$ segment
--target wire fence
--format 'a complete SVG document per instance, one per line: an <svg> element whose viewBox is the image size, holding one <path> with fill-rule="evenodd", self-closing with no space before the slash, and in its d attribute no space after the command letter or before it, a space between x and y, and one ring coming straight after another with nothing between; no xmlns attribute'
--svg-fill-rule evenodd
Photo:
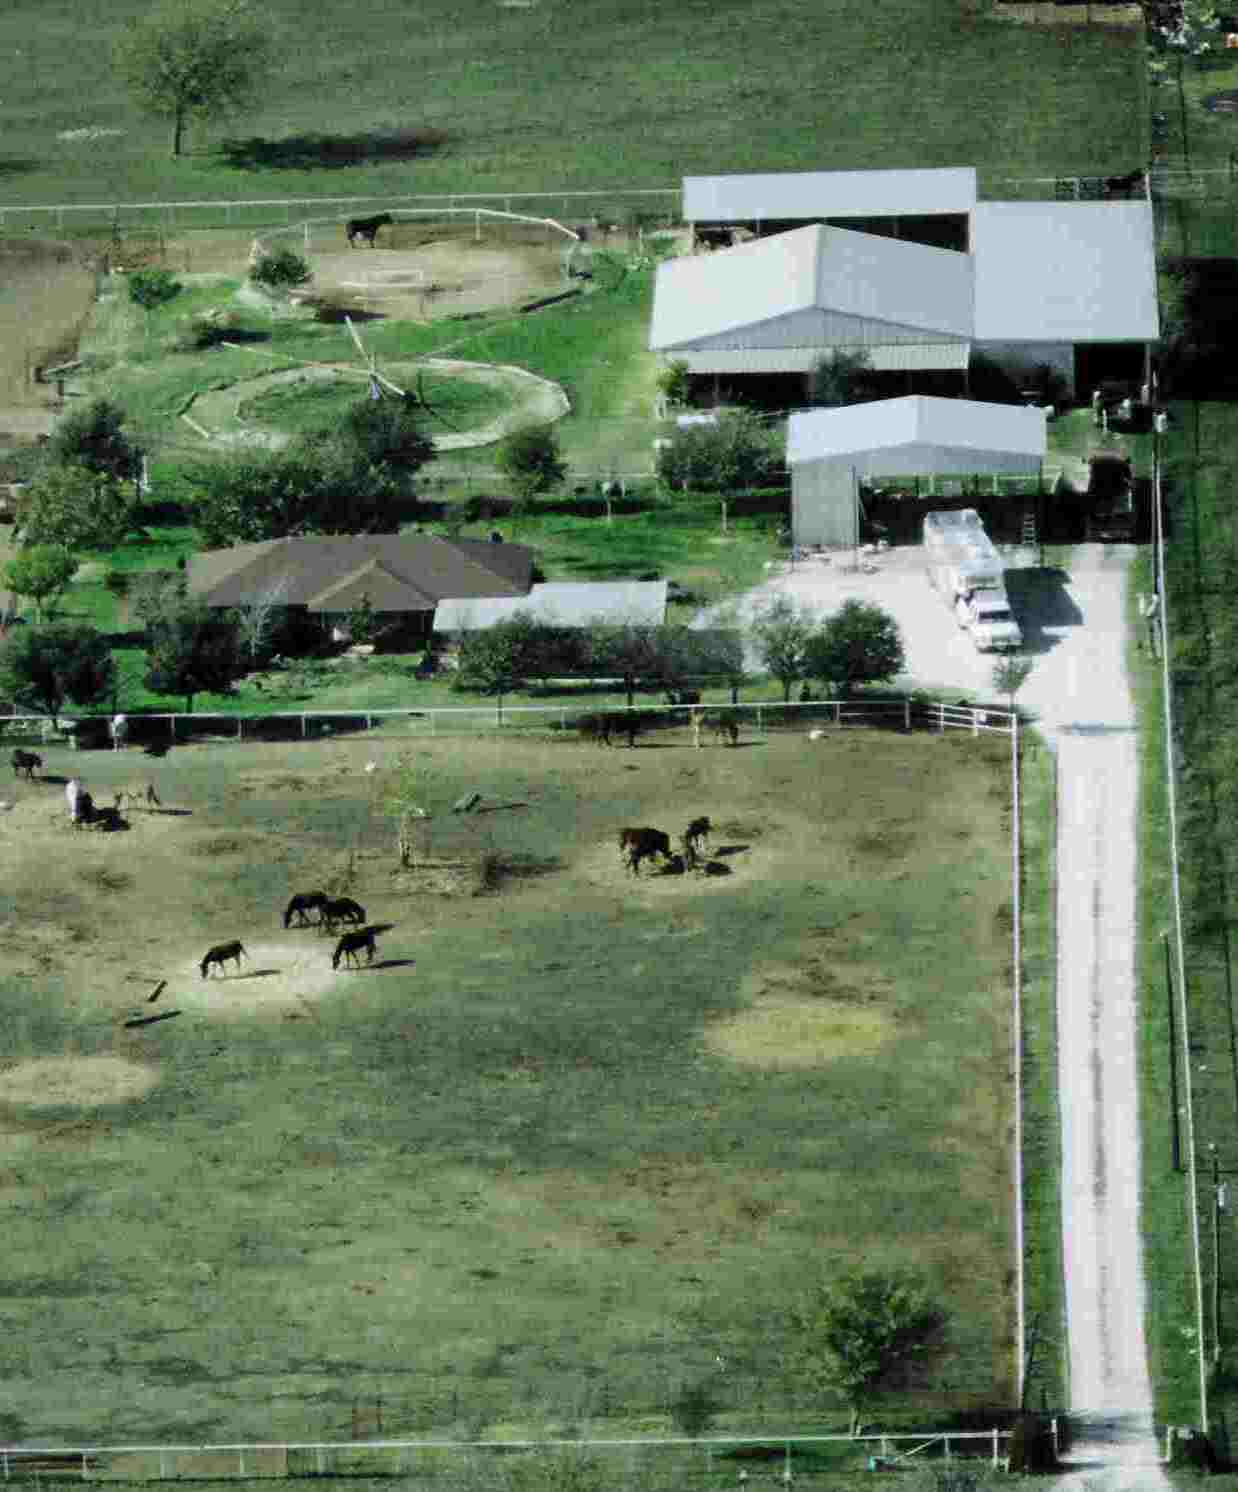
<svg viewBox="0 0 1238 1492"><path fill-rule="evenodd" d="M539 706L513 705L500 696L488 705L407 709L277 711L260 715L215 712L127 714L129 745L185 745L192 741L235 742L307 740L368 733L400 738L473 735L495 731L556 735L589 733L589 722L601 712L624 719L635 716L640 733L681 728L692 731L692 716L731 718L742 732L762 736L797 729L842 729L855 727L943 733L948 730L964 730L973 735L1013 735L1016 717L1008 711L918 698L711 703L680 705L639 702L629 707L622 691L578 702ZM0 733L16 741L67 745L73 749L112 748L108 716L90 716L54 725L44 716L15 713L0 719Z"/></svg>
<svg viewBox="0 0 1238 1492"><path fill-rule="evenodd" d="M53 1477L86 1481L133 1481L278 1478L318 1476L416 1476L419 1481L478 1487L505 1470L518 1458L561 1456L579 1464L588 1457L630 1482L651 1486L716 1487L721 1475L764 1471L785 1484L805 1474L906 1465L917 1459L979 1459L995 1467L1008 1466L1011 1431L995 1428L976 1431L930 1431L866 1436L775 1434L745 1437L537 1440L389 1440L158 1446L0 1447L0 1469L5 1480Z"/></svg>

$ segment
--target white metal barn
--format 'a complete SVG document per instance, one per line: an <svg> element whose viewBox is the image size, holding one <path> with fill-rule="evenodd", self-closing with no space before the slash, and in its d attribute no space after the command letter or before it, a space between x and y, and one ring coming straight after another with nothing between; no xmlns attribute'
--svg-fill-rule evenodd
<svg viewBox="0 0 1238 1492"><path fill-rule="evenodd" d="M787 461L792 473L792 540L799 545L843 546L858 543L858 485L860 478L941 474L1039 474L1046 449L1046 417L1043 409L923 396L912 396L792 414L789 419Z"/></svg>
<svg viewBox="0 0 1238 1492"><path fill-rule="evenodd" d="M974 336L976 347L1017 378L1040 364L1049 364L1063 375L1072 394L1081 382L1095 384L1101 377L1088 377L1088 364L1098 359L1094 349L1142 343L1145 381L1150 345L1159 338L1153 217L1149 201L1084 203L993 202L976 204L972 217L973 258L975 266Z"/></svg>
<svg viewBox="0 0 1238 1492"><path fill-rule="evenodd" d="M809 373L832 348L865 349L875 369L887 371L967 369L970 349L973 292L971 259L962 253L844 229L815 224L722 251L668 260L658 267L649 347L685 364L697 374Z"/></svg>
<svg viewBox="0 0 1238 1492"><path fill-rule="evenodd" d="M973 167L954 168L873 170L690 176L683 178L682 216L690 224L752 224L759 231L764 224L817 220L899 218L967 216L977 203L977 173Z"/></svg>

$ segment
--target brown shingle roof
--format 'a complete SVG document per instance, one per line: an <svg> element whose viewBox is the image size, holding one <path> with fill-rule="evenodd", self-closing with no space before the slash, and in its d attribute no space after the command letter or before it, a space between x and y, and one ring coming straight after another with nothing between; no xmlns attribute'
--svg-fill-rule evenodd
<svg viewBox="0 0 1238 1492"><path fill-rule="evenodd" d="M312 611L347 611L366 593L375 611L422 611L432 609L439 600L526 595L532 582L533 551L526 546L471 540L447 540L436 536L364 535L286 538L236 546L193 556L188 569L189 592L213 607L245 606L278 591L277 604L303 606Z"/></svg>

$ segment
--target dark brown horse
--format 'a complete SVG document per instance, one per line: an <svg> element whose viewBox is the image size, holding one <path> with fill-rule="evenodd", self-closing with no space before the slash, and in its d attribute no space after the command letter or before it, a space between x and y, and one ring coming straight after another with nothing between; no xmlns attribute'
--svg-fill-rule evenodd
<svg viewBox="0 0 1238 1492"><path fill-rule="evenodd" d="M307 914L313 910L318 912L320 921L329 899L324 892L316 891L310 893L293 895L285 911L283 925L288 929L295 914L298 918L300 926L312 925Z"/></svg>
<svg viewBox="0 0 1238 1492"><path fill-rule="evenodd" d="M367 955L367 963L372 963L376 951L375 930L370 928L345 933L340 939L333 954L332 963L333 969L338 969L342 959L354 965L361 950L365 948Z"/></svg>
<svg viewBox="0 0 1238 1492"><path fill-rule="evenodd" d="M386 213L370 217L348 220L346 224L346 234L351 248L356 246L356 240L361 239L368 243L371 248L375 247L376 235L380 228L394 224L394 219Z"/></svg>
<svg viewBox="0 0 1238 1492"><path fill-rule="evenodd" d="M34 769L43 767L43 759L38 753L28 752L20 748L15 748L11 757L11 763L15 770L15 774L20 776L24 772L28 780L33 780Z"/></svg>
<svg viewBox="0 0 1238 1492"><path fill-rule="evenodd" d="M223 973L223 964L229 960L235 960L239 974L241 959L248 956L239 939L211 947L201 961L200 970L202 977L207 977L210 965L217 964Z"/></svg>
<svg viewBox="0 0 1238 1492"><path fill-rule="evenodd" d="M672 858L670 839L666 833L655 828L640 827L622 829L619 834L621 861L635 875L639 875L639 866L642 860L658 854L669 862Z"/></svg>

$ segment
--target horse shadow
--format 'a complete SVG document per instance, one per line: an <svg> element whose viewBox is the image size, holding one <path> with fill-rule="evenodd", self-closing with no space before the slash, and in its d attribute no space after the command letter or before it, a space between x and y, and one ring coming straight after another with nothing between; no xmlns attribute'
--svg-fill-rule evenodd
<svg viewBox="0 0 1238 1492"><path fill-rule="evenodd" d="M734 844L730 845L719 846L714 852L715 856L720 858L725 857L730 857L747 851L752 847L748 844Z"/></svg>
<svg viewBox="0 0 1238 1492"><path fill-rule="evenodd" d="M238 973L231 975L223 975L222 979L231 982L237 982L275 976L281 974L283 970L276 968L263 968L242 973Z"/></svg>
<svg viewBox="0 0 1238 1492"><path fill-rule="evenodd" d="M143 811L153 816L193 816L193 811L188 809L161 807L147 807Z"/></svg>
<svg viewBox="0 0 1238 1492"><path fill-rule="evenodd" d="M703 868L705 876L714 877L728 876L734 874L730 866L718 860L711 859L705 863Z"/></svg>
<svg viewBox="0 0 1238 1492"><path fill-rule="evenodd" d="M415 966L416 960L412 958L398 958L394 959L383 959L370 964L356 966L359 970L379 970Z"/></svg>

